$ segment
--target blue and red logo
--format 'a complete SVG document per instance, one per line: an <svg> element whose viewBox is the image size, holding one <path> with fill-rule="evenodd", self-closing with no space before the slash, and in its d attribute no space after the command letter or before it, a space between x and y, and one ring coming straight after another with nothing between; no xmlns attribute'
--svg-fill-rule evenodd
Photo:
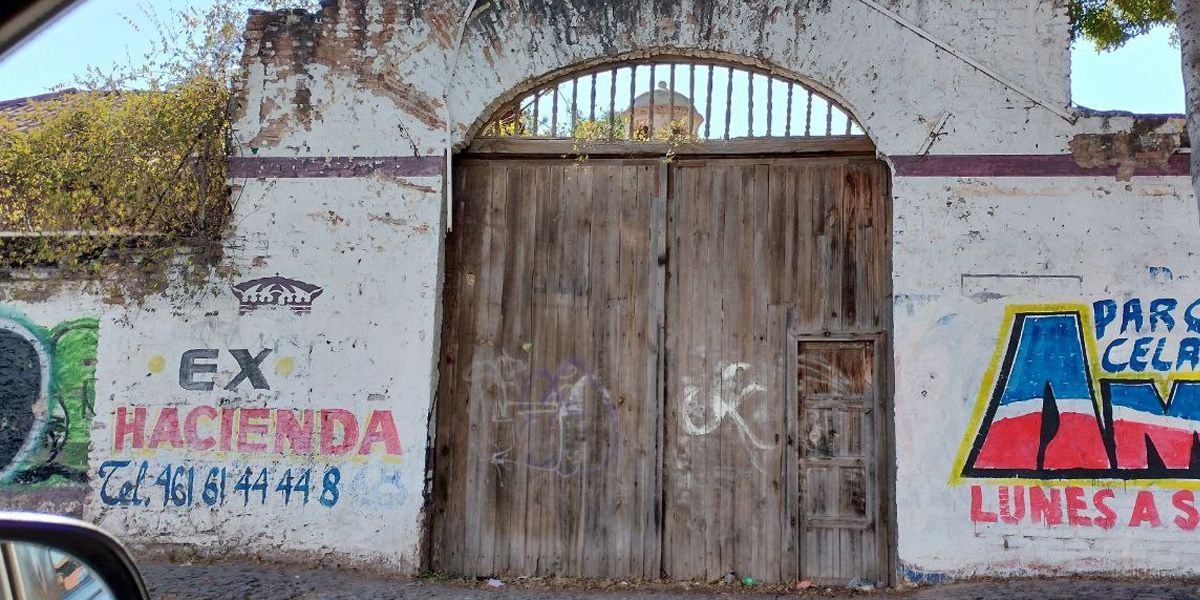
<svg viewBox="0 0 1200 600"><path fill-rule="evenodd" d="M951 480L986 478L1042 480L1153 480L1194 484L1200 482L1200 300L1184 306L1170 297L1144 302L1138 298L1119 304L1114 300L1102 300L1091 304L1009 306L995 356L990 365Z"/></svg>

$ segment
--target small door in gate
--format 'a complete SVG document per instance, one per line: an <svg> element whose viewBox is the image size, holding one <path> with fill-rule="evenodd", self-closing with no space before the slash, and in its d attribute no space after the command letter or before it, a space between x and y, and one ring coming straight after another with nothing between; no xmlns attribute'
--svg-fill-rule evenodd
<svg viewBox="0 0 1200 600"><path fill-rule="evenodd" d="M886 461L883 423L877 405L884 393L876 379L888 354L883 341L890 310L889 250L890 220L886 199L886 167L872 158L796 157L683 159L672 164L672 186L668 199L663 495L663 567L669 578L711 580L732 572L766 582L791 581L803 577L839 585L857 577L887 582L886 533L876 525L883 511L875 476ZM816 346L798 339L852 340ZM797 361L822 367L797 374Z"/></svg>
<svg viewBox="0 0 1200 600"><path fill-rule="evenodd" d="M877 340L867 339L840 341L797 341L796 399L798 428L800 436L797 470L801 560L801 577L820 583L842 583L861 576L871 581L887 581L879 545L884 538L880 535L880 465L884 463L880 433L886 425L879 400L882 386L879 374L884 372Z"/></svg>

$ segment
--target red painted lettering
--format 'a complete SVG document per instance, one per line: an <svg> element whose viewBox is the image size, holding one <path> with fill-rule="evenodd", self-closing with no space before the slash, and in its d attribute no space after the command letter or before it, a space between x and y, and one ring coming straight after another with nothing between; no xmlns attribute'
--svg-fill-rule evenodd
<svg viewBox="0 0 1200 600"><path fill-rule="evenodd" d="M1181 529L1188 531L1193 531L1200 523L1200 515L1195 506L1195 501L1194 492L1187 490L1181 490L1172 495L1172 504L1182 513L1174 518L1175 524Z"/></svg>
<svg viewBox="0 0 1200 600"><path fill-rule="evenodd" d="M166 407L160 411L148 445L149 449L155 449L164 443L169 443L173 449L183 447L183 440L180 432L177 407Z"/></svg>
<svg viewBox="0 0 1200 600"><path fill-rule="evenodd" d="M977 485L971 486L971 520L976 523L985 522L997 522L997 517L996 513L983 510L983 499L982 488Z"/></svg>
<svg viewBox="0 0 1200 600"><path fill-rule="evenodd" d="M291 450L298 454L308 455L312 453L314 425L314 419L313 410L301 410L301 419L297 420L293 410L281 410L276 413L276 429L274 451L281 454L286 453L286 448L290 446Z"/></svg>
<svg viewBox="0 0 1200 600"><path fill-rule="evenodd" d="M233 409L223 408L220 414L221 419L219 433L219 450L226 452L232 450L232 438L234 411Z"/></svg>
<svg viewBox="0 0 1200 600"><path fill-rule="evenodd" d="M999 512L1000 520L1009 524L1019 524L1025 515L1024 487L1019 486L1000 486L999 493Z"/></svg>
<svg viewBox="0 0 1200 600"><path fill-rule="evenodd" d="M371 453L373 443L383 442L386 455L398 456L402 455L401 445L391 411L373 410L370 414L358 455L367 455Z"/></svg>
<svg viewBox="0 0 1200 600"><path fill-rule="evenodd" d="M127 408L118 406L116 413L114 450L121 450L125 449L125 436L131 436L130 448L143 448L145 431L146 407L137 407L133 409L133 420L127 420Z"/></svg>
<svg viewBox="0 0 1200 600"><path fill-rule="evenodd" d="M210 406L197 406L190 411L185 418L183 428L183 435L188 447L197 451L206 451L212 448L216 443L214 436L201 437L199 433L199 428L198 421L200 417L206 417L210 422L215 420L217 415L217 410Z"/></svg>
<svg viewBox="0 0 1200 600"><path fill-rule="evenodd" d="M1048 525L1057 525L1063 522L1061 494L1060 490L1053 488L1049 489L1049 497L1047 491L1040 487L1033 486L1029 488L1030 499L1029 497L1030 511L1034 523L1044 522Z"/></svg>
<svg viewBox="0 0 1200 600"><path fill-rule="evenodd" d="M322 454L333 455L345 454L353 450L358 438L359 429L356 417L351 413L343 409L324 409L319 412L320 416L320 449ZM341 441L335 441L339 423L341 427Z"/></svg>
<svg viewBox="0 0 1200 600"><path fill-rule="evenodd" d="M239 410L237 445L237 452L259 452L267 449L267 443L261 440L261 436L265 436L269 429L268 423L259 422L270 418L270 410L266 408L243 408Z"/></svg>
<svg viewBox="0 0 1200 600"><path fill-rule="evenodd" d="M1149 522L1152 527L1161 527L1161 522L1153 493L1146 490L1141 490L1137 494L1129 524L1130 527L1138 527L1144 522Z"/></svg>
<svg viewBox="0 0 1200 600"><path fill-rule="evenodd" d="M1094 524L1092 518L1080 514L1082 511L1087 509L1087 504L1083 497L1085 493L1083 489L1078 487L1067 487L1065 492L1068 523L1073 526L1090 527Z"/></svg>
<svg viewBox="0 0 1200 600"><path fill-rule="evenodd" d="M1093 503L1096 508L1102 515L1093 519L1093 523L1097 526L1103 529L1110 529L1114 527L1116 523L1117 517L1116 513L1105 503L1106 499L1114 499L1115 493L1110 489L1097 490L1093 497Z"/></svg>

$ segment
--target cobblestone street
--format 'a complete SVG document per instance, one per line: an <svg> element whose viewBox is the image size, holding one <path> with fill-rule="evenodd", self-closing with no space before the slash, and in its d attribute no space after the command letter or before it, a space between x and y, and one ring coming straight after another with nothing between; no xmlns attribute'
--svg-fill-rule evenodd
<svg viewBox="0 0 1200 600"><path fill-rule="evenodd" d="M436 599L544 600L551 599L586 600L674 600L716 598L735 598L751 600L782 597L831 599L854 598L900 598L910 600L1078 600L1095 598L1109 600L1200 600L1200 581L1068 579L968 582L861 594L837 589L815 588L802 592L773 587L749 590L739 585L711 585L693 586L652 584L642 589L610 582L558 585L545 582L523 582L493 590L483 582L450 581L441 582L419 579L390 578L338 570L306 570L235 563L175 565L159 562L149 562L139 565L153 598L160 600L328 600L361 599L383 600Z"/></svg>

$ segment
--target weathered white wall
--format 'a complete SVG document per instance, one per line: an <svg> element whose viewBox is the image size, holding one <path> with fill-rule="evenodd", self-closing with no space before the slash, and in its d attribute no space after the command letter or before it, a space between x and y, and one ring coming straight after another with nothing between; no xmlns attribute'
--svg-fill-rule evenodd
<svg viewBox="0 0 1200 600"><path fill-rule="evenodd" d="M418 565L424 466L437 332L440 220L438 180L369 178L243 181L223 273L198 290L175 287L166 295L150 295L140 303L108 304L97 285L54 285L49 298L3 305L43 327L86 316L99 319L98 361L95 367L95 414L91 427L87 493L64 497L62 481L29 491L27 505L57 512L81 512L108 530L136 544L170 545L215 556L248 555L287 561L349 563L411 573ZM275 274L323 287L308 314L270 305L242 314L230 285ZM352 416L359 429L348 452L328 452L322 445L320 411L335 409ZM195 374L196 381L215 381L213 391L184 390L180 382L181 359L191 349L216 349L216 372ZM276 452L277 414L288 411L302 421L307 410L315 422L309 450L287 443ZM231 390L224 389L240 370L232 349L246 349L252 357L269 348L260 366L267 389L257 389L248 378ZM228 449L220 448L219 410L269 409L266 418L252 417L244 440L240 417L234 417ZM131 420L138 409L147 411L141 448L133 448L135 434L127 433L117 448L118 410ZM205 449L190 439L185 416L198 407L212 407L192 430L199 440L212 435L218 446ZM266 468L267 489L237 490L244 469L251 468L253 485ZM158 479L169 465L179 488L172 498ZM308 502L295 487L304 471L310 471ZM178 423L157 424L162 410L178 410ZM9 285L9 298L26 296L32 284ZM212 491L204 495L211 468L226 473L212 478ZM326 486L325 475L336 468L341 480ZM340 428L331 440L335 446L344 438ZM294 481L280 487L290 469Z"/></svg>
<svg viewBox="0 0 1200 600"><path fill-rule="evenodd" d="M103 328L91 465L96 476L108 461L133 460L109 477L95 477L86 515L108 529L139 541L192 545L210 553L243 553L289 560L348 560L403 570L415 569L434 350L437 333L438 238L441 226L436 181L364 179L244 181L237 216L238 244L227 262L240 272L230 279L213 281L215 292L178 307L163 302L116 316L111 327ZM316 422L311 451L275 448L276 418L250 420L266 426L265 449L239 451L241 420L234 430L232 448L202 451L190 442L177 449L166 443L155 449L131 450L132 436L117 450L114 435L117 408L148 407L147 446L160 408L176 407L182 427L186 413L198 405L218 408L265 408L274 411L313 411ZM242 315L228 284L276 274L323 287L307 315L284 308L264 307ZM357 441L346 455L323 450L320 410L347 410L359 426ZM179 370L184 351L200 348L218 349L217 372L194 377L217 382L213 392L182 389ZM163 489L153 483L166 465L195 469L194 491L186 506L163 505ZM269 389L256 389L248 379L230 391L224 387L240 371L230 349L248 349L252 356L270 348L260 367ZM210 506L201 494L211 468L226 468L226 498ZM309 502L293 491L290 501L278 486L290 468L294 478L311 469ZM144 462L149 469L139 488L150 504L138 507L133 497L120 498L119 489ZM253 484L266 467L268 490L251 490L249 501L234 487L246 467L253 469ZM381 415L372 444L362 447L373 412ZM199 431L219 437L220 427L205 419ZM323 478L335 467L341 475L338 484L326 486Z"/></svg>
<svg viewBox="0 0 1200 600"><path fill-rule="evenodd" d="M1187 177L1139 177L1128 183L1102 178L899 179L894 182L896 240L894 244L897 490L900 558L912 576L931 573L964 576L1015 573L1127 572L1196 573L1195 561L1186 549L1195 534L1173 522L1187 513L1172 504L1173 486L1161 481L1132 484L1111 481L1089 486L1083 477L1056 484L1062 494L1070 486L1083 488L1086 505L1078 514L1093 519L1104 515L1093 503L1096 492L1111 488L1116 521L1110 529L1069 523L1063 499L1063 524L1034 523L1028 509L1020 524L977 522L972 518L971 485L981 488L982 511L997 513L999 484L979 479L948 486L964 436L974 434L969 424L999 340L1006 342L1009 332L1000 328L1009 305L1091 304L1095 301L1170 298L1180 301L1174 341L1184 336L1181 310L1200 296L1200 285L1189 267L1190 257L1200 250L1196 208ZM1162 525L1130 525L1136 494L1152 489ZM1085 335L1092 335L1092 323L1085 320Z"/></svg>
<svg viewBox="0 0 1200 600"><path fill-rule="evenodd" d="M846 103L889 161L916 155L1068 155L1075 135L1128 130L1131 118L1084 119L1074 124L857 0L618 2L595 5L551 0L522 9L511 3L480 3L462 28L466 3L340 0L316 15L255 15L248 30L247 66L235 122L239 159L251 168L277 158L290 168L235 178L239 200L225 258L206 291L152 295L140 303L113 301L102 286L42 288L30 283L7 284L5 305L43 326L90 315L100 320L88 485L79 497L46 500L53 509L72 511L84 497L86 516L132 541L180 545L211 555L247 553L288 560L349 562L410 573L418 568L429 413L436 384L444 203L440 170L448 144L462 145L495 107L538 81L576 66L649 53L689 54L742 61L804 78ZM961 178L945 175L894 178L895 414L899 562L911 578L1019 572L1134 571L1197 572L1178 544L1190 535L1174 525L1170 491L1158 491L1163 527L1127 526L1134 495L1154 484L1087 486L1089 502L1098 489L1115 489L1111 505L1122 520L1110 529L1069 525L978 523L995 507L998 485L974 480L953 482L956 464L1009 305L1173 297L1185 305L1200 294L1187 266L1200 247L1194 202L1186 178L1036 177ZM350 411L363 428L373 410L391 415L402 457L375 443L365 457L281 454L268 450L115 449L117 409L148 408L147 440L161 408L177 408L181 418L197 406ZM1045 1L937 2L910 0L884 4L1054 107L1067 106L1069 65L1064 14ZM229 285L275 275L322 287L308 314L267 306L242 315ZM179 386L182 353L199 348L217 349L216 391L188 391ZM231 391L220 390L238 370L229 349L272 350L261 365L270 390L256 390L247 380ZM189 506L163 506L163 488L153 482L167 465L196 468ZM309 503L283 502L279 476L313 468ZM265 502L233 489L245 467L269 471ZM200 494L211 468L226 468L226 501L209 507ZM385 159L397 169L332 169L327 157ZM337 504L321 505L322 475L333 466L341 471ZM139 488L120 489L144 462L148 468ZM982 517L972 518L972 486L980 488Z"/></svg>

